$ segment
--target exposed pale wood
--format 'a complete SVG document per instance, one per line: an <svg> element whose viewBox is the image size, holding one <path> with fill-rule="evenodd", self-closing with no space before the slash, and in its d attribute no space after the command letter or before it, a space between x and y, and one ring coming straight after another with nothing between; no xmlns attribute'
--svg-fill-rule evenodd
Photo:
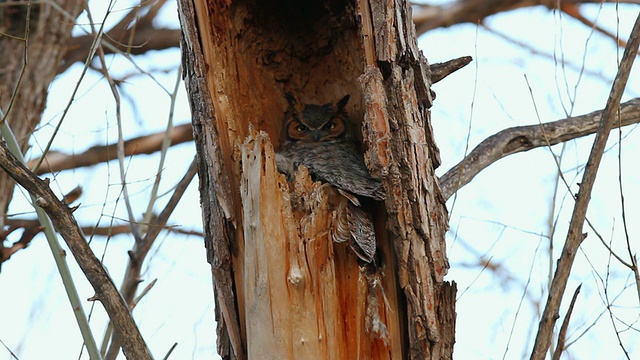
<svg viewBox="0 0 640 360"><path fill-rule="evenodd" d="M329 187L311 181L306 171L299 171L290 191L285 176L277 172L274 160L274 152L265 133L260 133L242 146L242 169L241 196L243 208L245 252L244 263L246 277L244 285L248 354L249 359L351 359L356 354L361 354L359 358L393 359L402 357L400 346L385 347L384 340L366 332L366 311L369 288L367 278L358 265L355 255L345 243L335 245L328 230L331 226L333 209L338 202L345 199ZM382 299L376 308L385 324L392 324ZM397 337L386 341L399 342Z"/></svg>

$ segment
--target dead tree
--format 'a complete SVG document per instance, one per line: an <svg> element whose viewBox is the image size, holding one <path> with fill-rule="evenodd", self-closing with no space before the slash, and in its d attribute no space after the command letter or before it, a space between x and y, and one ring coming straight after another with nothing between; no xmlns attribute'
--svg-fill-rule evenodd
<svg viewBox="0 0 640 360"><path fill-rule="evenodd" d="M180 0L179 9L183 32L183 62L193 116L207 252L212 271L218 324L218 352L226 359L299 359L322 358L347 359L451 359L455 324L455 285L442 280L448 268L444 239L448 216L434 171L440 162L431 127L429 110L433 102L429 64L417 46L410 5L406 1L328 0L211 1ZM388 198L373 208L381 264L374 273L363 269L346 245L333 243L329 235L335 199L301 169L291 184L276 168L273 150L278 148L287 92L308 103L331 103L350 93L349 114L360 122L364 155L371 174L382 179Z"/></svg>

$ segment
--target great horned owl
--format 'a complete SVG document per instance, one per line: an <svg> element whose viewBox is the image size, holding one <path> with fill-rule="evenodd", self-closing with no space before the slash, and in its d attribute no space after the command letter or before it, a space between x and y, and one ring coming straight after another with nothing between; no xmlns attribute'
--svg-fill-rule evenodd
<svg viewBox="0 0 640 360"><path fill-rule="evenodd" d="M370 175L362 156L357 150L353 123L344 109L349 99L348 94L336 103L327 103L322 105L310 104L299 104L291 94L286 95L290 107L285 114L283 129L283 142L276 156L276 160L279 171L286 174L291 178L299 165L304 165L314 180L333 185L347 200L338 205L336 220L332 234L333 240L337 242L348 241L360 259L371 263L375 254L375 236L372 222L369 215L360 206L358 196L382 201L385 196L381 182Z"/></svg>

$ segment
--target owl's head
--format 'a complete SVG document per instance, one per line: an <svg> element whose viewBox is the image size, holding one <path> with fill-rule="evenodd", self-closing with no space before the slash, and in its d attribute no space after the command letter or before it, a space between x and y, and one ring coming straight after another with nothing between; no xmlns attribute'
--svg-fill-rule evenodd
<svg viewBox="0 0 640 360"><path fill-rule="evenodd" d="M290 107L286 114L284 131L288 139L292 141L317 142L330 140L344 137L347 133L347 127L348 115L344 109L349 99L349 95L345 96L336 103L327 103L322 105L310 104L299 104L292 94L287 93L286 97L289 103Z"/></svg>

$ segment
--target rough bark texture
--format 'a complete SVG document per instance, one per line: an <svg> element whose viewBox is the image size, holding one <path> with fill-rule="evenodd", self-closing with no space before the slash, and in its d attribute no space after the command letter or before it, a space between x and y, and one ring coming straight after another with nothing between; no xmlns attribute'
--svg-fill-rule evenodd
<svg viewBox="0 0 640 360"><path fill-rule="evenodd" d="M451 359L455 321L455 286L442 281L448 267L444 242L447 214L434 172L440 160L432 135L428 110L432 102L427 62L417 48L409 5L402 1L375 2L365 1L214 1L183 0L179 2L182 26L185 75L193 113L194 136L197 147L206 242L214 280L219 341L218 352L225 358L435 359ZM327 103L350 93L351 97L347 110L361 125L366 162L372 173L383 180L388 198L372 209L382 266L374 271L359 267L355 255L343 244L334 244L330 239L333 212L339 200L330 188L312 182L305 170L300 170L291 184L276 171L273 149L279 146L286 92L294 93L301 103Z"/></svg>
<svg viewBox="0 0 640 360"><path fill-rule="evenodd" d="M75 19L81 12L85 2L72 0L54 0L58 7L45 3L32 4L30 11L25 1L13 6L4 3L0 10L0 106L7 116L6 120L10 125L24 152L28 147L28 142L32 132L39 123L46 104L49 85L57 74L68 45ZM0 173L0 214L5 214L12 196L15 183L4 173ZM0 219L0 230L4 225L4 215ZM27 22L27 15L29 11L31 16ZM29 31L26 32L27 23L29 24Z"/></svg>

